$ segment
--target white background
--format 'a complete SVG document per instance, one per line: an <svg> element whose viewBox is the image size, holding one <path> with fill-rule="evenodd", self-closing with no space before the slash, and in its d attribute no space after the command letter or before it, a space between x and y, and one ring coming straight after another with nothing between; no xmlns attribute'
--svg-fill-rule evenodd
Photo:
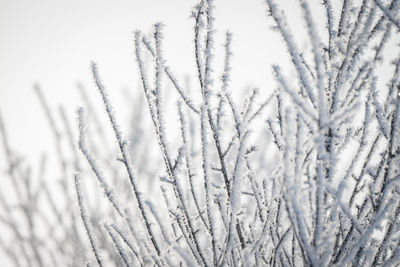
<svg viewBox="0 0 400 267"><path fill-rule="evenodd" d="M68 1L40 0L32 1L24 0L0 0L0 111L6 124L13 147L34 161L40 153L52 150L48 125L33 89L33 83L38 82L55 113L59 104L64 105L73 123L74 110L80 103L79 95L76 89L76 82L82 82L93 96L98 97L91 78L89 66L91 60L98 62L101 76L109 91L118 112L126 102L121 102L122 88L128 87L132 90L142 90L137 87L138 79L133 42L134 31L138 29L146 33L151 32L153 23L163 21L165 25L164 55L167 62L181 82L185 74L189 74L195 80L195 68L193 56L193 21L190 17L192 7L198 2L185 0L108 1L104 0ZM266 7L263 1L257 0L244 1L234 0L216 1L216 53L223 55L224 32L229 29L233 32L233 90L239 90L248 86L258 86L261 91L272 90L275 84L271 76L271 64L283 61L285 49L277 33L271 34L272 19L267 18ZM99 102L99 98L94 98L93 102ZM218 79L219 69L215 73Z"/></svg>

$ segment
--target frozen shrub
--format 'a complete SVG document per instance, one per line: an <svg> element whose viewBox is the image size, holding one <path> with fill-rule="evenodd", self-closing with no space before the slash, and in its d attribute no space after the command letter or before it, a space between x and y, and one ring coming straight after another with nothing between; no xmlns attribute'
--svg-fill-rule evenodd
<svg viewBox="0 0 400 267"><path fill-rule="evenodd" d="M194 29L194 54L197 70L198 97L185 88L167 63L163 48L163 24L155 24L152 38L146 38L139 30L135 34L135 52L145 104L141 102L132 122L134 127L130 134L122 131L95 62L91 64L92 74L109 121L101 123L85 97L86 107L77 109L79 131L78 148L74 146L71 130L67 130L73 164L68 164L64 155L60 131L39 88L39 96L54 133L63 181L74 180L74 186L64 182L64 207L61 212L52 204L52 194L43 179L40 187L32 187L28 170L11 152L3 124L1 130L11 181L17 194L16 207L5 198L1 198L1 220L17 244L15 250L0 240L4 251L17 266L75 265L80 264L107 266L166 266L353 266L398 265L400 261L399 135L400 93L400 54L385 56L385 47L398 41L400 26L400 1L365 0L359 3L344 0L337 10L329 0L323 0L325 32L321 33L317 28L307 1L298 1L310 46L302 52L298 47L284 14L272 0L266 0L267 12L286 48L295 72L294 82L288 80L277 64L272 67L278 87L267 99L260 99L257 90L250 91L243 103L236 103L230 93L231 53L232 34L227 32L223 51L215 50L214 2L202 1L193 9ZM175 90L174 128L178 134L172 135L168 128L170 105L166 106L166 84ZM53 217L50 224L38 229L35 222L40 219L40 202L45 196ZM149 140L157 146L154 164L149 164L135 153L145 150ZM102 131L103 126L112 128L115 151L104 147L107 138ZM392 64L390 78L384 82L377 75L387 63ZM223 70L216 69L214 61L215 52L225 56ZM138 120L148 120L153 128L142 127ZM18 226L21 215L26 221L24 230ZM151 191L144 186L143 180L151 180ZM98 186L90 188L84 184L95 180ZM152 57L152 65L145 64L144 56ZM100 188L104 197L92 193ZM94 123L98 131L89 131ZM65 129L70 128L64 115ZM100 201L108 207L94 205ZM52 235L54 229L60 235Z"/></svg>

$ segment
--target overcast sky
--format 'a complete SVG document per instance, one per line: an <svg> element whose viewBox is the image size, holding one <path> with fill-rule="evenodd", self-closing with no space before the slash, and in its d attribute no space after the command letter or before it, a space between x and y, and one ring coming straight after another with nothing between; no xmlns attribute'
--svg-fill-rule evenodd
<svg viewBox="0 0 400 267"><path fill-rule="evenodd" d="M98 62L101 75L118 109L122 88L129 87L133 90L137 87L138 78L133 48L133 32L138 29L148 33L155 22L162 21L165 25L164 55L167 61L178 78L182 79L185 74L194 74L193 45L193 20L189 19L192 7L198 2L191 0L153 0L139 1L73 0L65 1L43 0L30 1L26 0L0 0L0 111L6 123L12 144L22 153L28 145L35 157L43 151L49 150L52 145L48 138L49 129L40 106L32 88L35 81L40 84L52 108L56 109L57 105L64 104L72 120L74 110L81 103L75 85L79 80L91 91L95 92L90 74L89 65L91 60ZM281 61L284 50L277 35L271 35L271 20L267 18L263 1L259 0L246 1L245 6L241 0L221 0L216 2L217 50L223 51L224 33L228 29L233 32L233 63L234 87L239 88L251 85L265 89L273 86L270 74L270 64Z"/></svg>
<svg viewBox="0 0 400 267"><path fill-rule="evenodd" d="M152 29L152 24L160 21L165 24L164 56L176 76L181 80L187 74L195 79L195 68L193 56L193 20L189 19L192 7L199 1L189 0L126 0L122 1L92 0L71 0L65 1L43 0L0 0L0 111L6 123L10 137L10 142L21 152L30 151L34 158L43 151L50 150L53 143L49 141L49 129L38 101L33 90L33 83L39 82L54 111L60 103L65 106L72 122L75 108L81 104L76 88L76 83L81 82L98 98L89 70L90 60L98 62L101 76L118 111L127 103L121 101L122 97L121 89L128 87L132 90L137 90L138 78L133 45L133 32L138 29L148 34ZM215 13L217 30L216 39L217 54L223 55L224 32L228 29L233 32L233 63L232 82L234 91L249 86L258 86L262 92L275 89L275 83L271 75L271 64L276 63L283 64L287 58L282 40L277 33L271 30L273 24L272 19L268 18L264 1L260 0L217 0ZM292 0L277 1L287 14L293 32L297 37L302 36L303 23L299 23L299 15L293 5L297 2ZM322 14L321 5L313 5L314 14ZM306 43L298 37L298 46L303 47ZM320 21L317 26L322 29L326 23ZM97 102L101 99L97 98L93 102Z"/></svg>

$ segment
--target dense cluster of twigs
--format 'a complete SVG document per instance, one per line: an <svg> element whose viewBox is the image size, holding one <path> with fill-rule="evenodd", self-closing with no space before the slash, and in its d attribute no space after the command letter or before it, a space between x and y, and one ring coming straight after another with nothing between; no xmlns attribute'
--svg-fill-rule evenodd
<svg viewBox="0 0 400 267"><path fill-rule="evenodd" d="M215 51L213 0L203 0L193 9L194 31L194 53L197 70L197 92L190 92L182 85L166 62L163 52L162 24L155 24L152 39L139 32L135 32L135 52L145 103L136 105L132 134L124 136L95 63L90 66L95 84L102 99L117 151L107 147L108 137L89 100L81 89L85 107L78 109L79 138L77 147L65 112L61 109L63 131L56 123L40 89L36 88L55 138L60 173L61 189L50 190L44 178L46 158L41 159L40 182L33 186L31 169L15 155L7 140L4 125L0 124L10 181L14 197L8 198L4 192L0 192L1 224L8 227L10 244L1 237L0 246L16 266L75 266L84 263L88 266L271 266L391 266L400 264L400 141L400 53L387 56L384 48L397 40L400 29L400 1L364 0L360 3L344 0L338 10L327 0L323 0L325 32L321 33L315 23L307 1L299 1L310 46L307 50L299 51L284 14L272 0L266 0L268 13L285 44L295 72L294 81L288 81L277 64L272 67L278 87L267 99L261 101L257 89L251 91L242 103L237 103L230 94L231 52L232 33L226 32L223 70L218 78L214 61ZM166 84L175 89L175 139L168 129ZM84 187L84 177L96 177L98 187ZM157 144L156 156L149 160L147 147L149 143ZM140 124L150 118L151 129ZM92 193L100 188L104 193L103 197ZM378 77L384 67L388 78ZM150 57L154 63L151 69L145 57ZM143 180L150 181L151 190L144 186ZM98 204L106 199L106 206Z"/></svg>

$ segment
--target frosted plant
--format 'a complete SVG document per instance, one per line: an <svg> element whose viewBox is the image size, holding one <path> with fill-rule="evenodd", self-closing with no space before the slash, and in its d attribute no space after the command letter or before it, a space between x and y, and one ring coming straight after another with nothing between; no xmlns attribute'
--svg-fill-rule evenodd
<svg viewBox="0 0 400 267"><path fill-rule="evenodd" d="M323 2L326 12L328 40L324 42L319 35L306 0L300 3L310 40L312 60L308 62L303 59L283 15L273 1L266 1L271 15L286 45L298 77L297 88L291 88L277 65L273 67L280 88L291 97L294 107L287 106L281 119L283 146L278 146L283 163L280 173L283 184L281 188L290 225L290 231L297 241L291 244L292 253L285 264L295 264L296 257L301 255L303 265L360 265L393 264L399 262L397 253L398 237L395 233L399 218L398 173L396 166L398 145L396 145L398 97L399 82L398 77L399 55L394 56L395 71L386 89L382 86L379 94L386 94L383 102L378 98L377 75L385 46L389 43L392 32L399 30L394 15L398 9L399 1L392 1L388 8L379 1L364 1L357 6L351 1L344 1L337 21L330 1ZM293 254L297 244L301 253Z"/></svg>
<svg viewBox="0 0 400 267"><path fill-rule="evenodd" d="M18 158L12 155L3 124L0 125L11 181L28 226L26 233L17 228L19 215L1 193L1 222L7 226L18 247L14 252L1 238L0 245L16 266L76 265L80 264L106 266L372 266L380 265L398 266L400 262L399 134L400 94L400 55L386 55L385 47L399 41L400 1L365 0L358 2L345 0L336 8L330 0L323 0L325 32L320 31L307 1L298 1L310 46L300 50L283 11L271 0L266 0L267 14L286 48L295 75L290 81L280 65L271 66L278 88L265 99L260 99L258 89L248 92L243 103L235 101L230 92L233 33L226 32L224 51L216 50L215 32L214 1L206 0L193 7L194 33L194 58L197 74L194 78L198 92L189 92L169 66L163 48L163 24L156 23L151 39L138 30L134 37L134 49L145 103L139 104L132 121L133 129L125 132L114 110L96 64L91 64L94 83L102 100L108 122L100 120L81 88L85 106L77 111L79 134L77 147L65 113L61 113L72 156L68 161L63 150L63 136L39 88L38 93L55 138L62 182L69 178L75 182L62 184L65 208L60 212L51 199L55 192L47 189L45 181L36 191L32 189L29 173ZM38 195L48 198L54 222L38 232L35 222L41 216ZM136 154L144 150L149 140L157 146L154 164L148 164ZM214 58L217 53L224 53L223 69L217 69ZM177 104L171 112L166 90L168 85L175 91L169 97ZM113 134L111 141L103 130L107 122ZM151 130L140 124L139 119L150 121ZM51 236L53 227L65 235ZM171 119L177 132L171 135ZM145 57L151 57L153 64L146 64ZM390 74L379 76L383 68ZM75 212L69 208L75 202ZM145 187L151 181L151 190Z"/></svg>

